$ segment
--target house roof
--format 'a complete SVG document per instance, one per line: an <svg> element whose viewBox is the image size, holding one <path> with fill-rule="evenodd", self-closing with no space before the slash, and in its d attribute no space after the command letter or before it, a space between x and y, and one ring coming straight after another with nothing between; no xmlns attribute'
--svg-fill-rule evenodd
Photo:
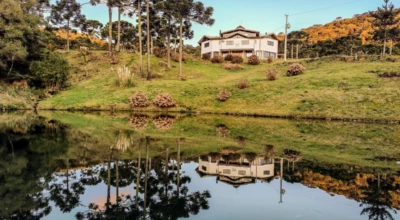
<svg viewBox="0 0 400 220"><path fill-rule="evenodd" d="M246 32L259 34L259 31L246 29L246 28L240 25L241 26L239 26L236 28L231 30L225 31L220 33L220 37L221 36L224 34L232 33L233 32L238 31L242 31Z"/></svg>
<svg viewBox="0 0 400 220"><path fill-rule="evenodd" d="M208 40L215 40L222 39L220 37L216 36L214 36L204 35L199 41L198 43L200 44L205 41Z"/></svg>
<svg viewBox="0 0 400 220"><path fill-rule="evenodd" d="M228 39L233 37L239 35L245 38L252 39L266 38L270 38L280 41L276 34L272 33L267 33L264 35L259 35L260 32L258 31L245 29L243 26L239 26L235 29L234 29L223 32L220 33L220 36L215 36L205 35L199 40L198 44L200 44L205 41L210 40L215 40ZM237 33L228 37L223 37L222 38L223 34L232 33L236 31L243 31L251 33L255 33L258 35L255 37L249 37L244 35L240 33Z"/></svg>
<svg viewBox="0 0 400 220"><path fill-rule="evenodd" d="M280 41L276 34L274 33L268 33L270 34L266 33L265 37L271 37L271 38L276 40L279 41Z"/></svg>

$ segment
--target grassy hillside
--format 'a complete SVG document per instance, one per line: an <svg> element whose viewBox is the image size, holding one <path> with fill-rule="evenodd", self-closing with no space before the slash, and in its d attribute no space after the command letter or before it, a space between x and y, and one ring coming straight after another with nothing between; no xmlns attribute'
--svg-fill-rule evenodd
<svg viewBox="0 0 400 220"><path fill-rule="evenodd" d="M189 60L183 66L183 72L188 81L181 81L177 76L178 64L173 62L173 68L169 70L158 64L164 60L152 56L152 74L159 76L151 81L144 80L138 73L138 56L125 53L119 55L119 64L112 66L105 52L94 52L92 60L87 67L87 74L84 70L83 58L79 57L78 52L72 52L65 55L73 67L71 80L72 85L69 89L41 102L38 107L42 109L129 109L128 98L137 91L145 91L151 100L160 92L169 92L177 102L178 107L171 110L187 110L218 113L253 114L276 116L314 117L329 118L355 118L395 120L400 120L400 78L379 78L376 73L369 72L400 71L399 63L374 61L349 62L320 60L310 62L300 61L307 68L305 74L288 78L285 74L289 64L278 61L272 64L263 63L257 66L244 65L244 70L229 71L222 68L220 64L212 64L208 62ZM126 88L116 85L116 67L125 65L130 67L135 74L134 87ZM271 68L276 68L280 74L276 81L265 81L265 71ZM227 102L221 102L216 99L217 93L224 89L229 90L233 95ZM240 79L248 79L248 88L241 90L237 86ZM154 106L142 110L157 110Z"/></svg>

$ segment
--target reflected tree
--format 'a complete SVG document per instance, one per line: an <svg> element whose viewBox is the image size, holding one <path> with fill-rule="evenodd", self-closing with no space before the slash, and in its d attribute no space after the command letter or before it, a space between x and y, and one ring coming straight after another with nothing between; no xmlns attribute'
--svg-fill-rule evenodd
<svg viewBox="0 0 400 220"><path fill-rule="evenodd" d="M66 158L64 161L65 173L61 172L55 174L55 178L50 185L49 189L50 193L50 198L55 204L55 205L59 207L62 212L69 212L80 204L80 196L84 193L85 189L82 183L76 175L76 171L70 171L70 159Z"/></svg>
<svg viewBox="0 0 400 220"><path fill-rule="evenodd" d="M387 177L385 174L385 178L381 178L381 174L378 173L377 177L369 178L368 181L368 186L363 188L365 191L365 198L362 199L362 204L359 206L364 207L360 215L367 215L370 220L394 220L392 213L397 214L397 211L393 208L391 204L393 200L391 192L398 190L398 186L394 183L393 177Z"/></svg>

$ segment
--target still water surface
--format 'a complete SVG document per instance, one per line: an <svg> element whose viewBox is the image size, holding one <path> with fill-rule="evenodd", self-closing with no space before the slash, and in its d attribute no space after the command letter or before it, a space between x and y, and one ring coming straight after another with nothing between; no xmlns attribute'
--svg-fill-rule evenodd
<svg viewBox="0 0 400 220"><path fill-rule="evenodd" d="M0 219L180 219L184 218L197 219L400 219L397 211L400 207L400 176L397 162L400 158L398 126L277 120L273 119L239 118L219 116L195 116L119 115L68 113L20 113L0 114Z"/></svg>

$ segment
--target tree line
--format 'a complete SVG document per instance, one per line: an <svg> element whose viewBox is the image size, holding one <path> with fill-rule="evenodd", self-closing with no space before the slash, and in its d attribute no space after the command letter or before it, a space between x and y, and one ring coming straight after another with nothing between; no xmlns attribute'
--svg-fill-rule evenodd
<svg viewBox="0 0 400 220"><path fill-rule="evenodd" d="M138 48L140 64L140 74L150 80L151 76L150 62L151 44L167 48L168 66L170 68L171 42L179 40L179 76L182 76L183 39L189 39L193 37L192 23L213 25L213 7L207 7L201 2L190 0L89 0L83 3L73 0L58 0L51 4L50 0L1 0L0 5L0 78L4 81L27 80L30 86L37 88L52 88L55 92L66 86L66 81L69 70L68 62L54 50L64 43L67 53L71 46L71 32L79 31L91 37L101 37L107 40L107 49L111 57L115 56L115 52L128 45L132 48ZM107 5L109 22L105 25L96 20L87 19L81 9L87 5L92 6ZM66 37L65 41L56 36L55 31L57 29L66 31ZM147 75L143 69L144 65L142 59L147 53ZM117 7L118 21L112 21L112 12ZM92 43L86 38L77 39L79 44ZM121 15L127 15L131 21L125 21L121 20Z"/></svg>
<svg viewBox="0 0 400 220"><path fill-rule="evenodd" d="M203 2L198 2L191 0L90 0L89 2L81 4L74 0L58 0L55 4L51 6L50 20L52 25L58 27L64 27L67 31L67 41L66 50L69 51L69 31L73 28L78 28L84 33L91 35L98 34L103 38L108 40L108 51L112 57L114 51L120 51L122 45L138 45L140 58L140 74L144 76L143 69L142 56L146 51L147 57L147 79L151 80L150 59L151 47L154 39L155 45L167 48L167 64L170 68L171 41L171 37L179 39L179 76L182 76L183 38L189 39L193 37L193 32L191 29L192 23L212 25L215 21L212 18L213 12L213 8L204 6ZM109 20L105 27L99 22L94 20L87 20L81 11L83 5L90 4L94 6L101 4L107 5L108 11L108 16ZM113 22L112 15L114 7L118 10L118 20ZM134 20L132 22L120 20L122 14L127 15ZM133 22L137 24L135 28Z"/></svg>
<svg viewBox="0 0 400 220"><path fill-rule="evenodd" d="M317 42L312 42L312 37L307 30L294 31L288 34L288 53L291 58L311 58L320 56L339 55L344 55L353 56L357 54L371 54L373 55L400 54L400 9L395 7L389 0L383 0L384 4L375 11L368 12L368 15L371 19L372 30L369 31L370 39L368 44L364 43L362 37L354 28L349 27L347 35L333 39L321 40ZM280 50L283 54L283 45L280 45ZM337 17L336 23L342 19L341 17ZM316 29L322 25L314 25Z"/></svg>

